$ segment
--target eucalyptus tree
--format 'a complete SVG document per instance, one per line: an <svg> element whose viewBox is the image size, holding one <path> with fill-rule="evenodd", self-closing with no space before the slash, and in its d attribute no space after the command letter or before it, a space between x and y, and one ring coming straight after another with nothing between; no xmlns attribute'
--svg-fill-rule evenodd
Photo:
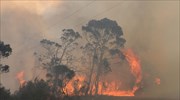
<svg viewBox="0 0 180 100"><path fill-rule="evenodd" d="M64 94L64 90L63 89L69 81L70 80L75 76L75 74L74 70L70 69L69 67L75 66L72 63L75 58L75 57L72 53L77 47L78 44L77 41L80 37L81 38L80 34L71 29L64 29L62 35L61 33L61 37L59 39L60 42L54 42L50 40L44 39L40 41L41 45L44 49L44 51L35 53L40 63L40 66L44 69L46 70L47 74L46 73L47 80L51 85L52 83L52 89L53 93L57 95L57 96L62 94L62 95Z"/></svg>
<svg viewBox="0 0 180 100"><path fill-rule="evenodd" d="M89 59L90 70L89 78L88 83L88 87L86 93L87 94L92 94L92 87L94 84L96 91L95 89L95 94L99 93L98 92L99 87L98 86L101 75L111 71L110 63L109 61L109 57L114 55L117 54L121 55L122 54L120 50L120 48L124 47L125 39L122 37L123 33L122 28L116 23L118 22L105 18L104 18L100 20L91 20L84 26L82 26L83 33L83 37L86 41L85 45L81 47L83 51L84 55L86 55L86 59L88 59L87 62ZM94 82L91 80L95 80ZM85 59L85 56L84 57Z"/></svg>

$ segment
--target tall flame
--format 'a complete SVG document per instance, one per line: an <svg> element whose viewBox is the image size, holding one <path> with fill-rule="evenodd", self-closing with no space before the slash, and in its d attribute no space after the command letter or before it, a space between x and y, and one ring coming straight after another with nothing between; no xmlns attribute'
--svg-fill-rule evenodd
<svg viewBox="0 0 180 100"><path fill-rule="evenodd" d="M140 62L138 58L131 49L125 49L121 50L125 57L125 58L129 64L131 72L131 73L135 78L136 79L135 84L131 90L120 90L120 85L114 81L110 82L108 82L100 81L99 85L98 94L101 95L118 96L134 96L134 93L139 89L139 85L142 79L142 74ZM75 78L71 81L67 85L65 88L65 93L69 95L78 95L74 93L76 92L74 91L82 89L83 87L84 82L86 78L84 77L86 76L75 76ZM95 87L93 84L92 89L92 93L94 96L95 92ZM80 95L82 95L82 93L77 94ZM74 83L76 83L76 87L75 85Z"/></svg>
<svg viewBox="0 0 180 100"><path fill-rule="evenodd" d="M16 78L17 78L20 84L20 87L24 86L24 85L26 81L24 79L24 71L21 71L16 74Z"/></svg>
<svg viewBox="0 0 180 100"><path fill-rule="evenodd" d="M137 83L133 86L132 90L122 91L123 90L118 90L118 89L115 83L112 84L111 82L108 87L108 88L112 90L103 91L102 94L104 95L119 96L134 96L134 93L139 89L139 85L142 79L142 74L140 62L138 58L135 54L131 49L124 49L122 50L121 50L124 55L126 60L128 61L132 75L134 76L136 80L135 83Z"/></svg>
<svg viewBox="0 0 180 100"><path fill-rule="evenodd" d="M128 50L123 49L122 51L125 57L129 64L131 69L131 73L133 74L136 79L136 86L134 86L134 89L138 89L137 85L141 82L142 78L142 74L140 62L136 55L134 53L131 49L126 49Z"/></svg>

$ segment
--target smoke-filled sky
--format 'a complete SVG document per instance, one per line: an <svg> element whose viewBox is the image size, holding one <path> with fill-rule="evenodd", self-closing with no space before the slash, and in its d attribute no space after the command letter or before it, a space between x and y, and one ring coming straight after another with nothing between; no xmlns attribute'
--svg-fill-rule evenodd
<svg viewBox="0 0 180 100"><path fill-rule="evenodd" d="M17 72L24 70L25 72L25 80L32 80L35 64L35 60L34 59L33 52L36 51L39 45L39 41L44 38L53 40L57 40L61 34L61 30L65 28L72 28L77 31L81 32L81 26L86 24L89 20L94 19L101 19L106 17L113 20L116 20L118 24L122 27L126 41L125 47L132 48L139 57L141 61L142 67L146 73L148 72L155 76L161 78L161 87L158 91L156 88L156 96L170 96L178 98L179 90L179 21L179 8L180 4L178 0L174 1L167 0L163 1L158 0L158 1L151 0L145 1L123 1L125 0L119 1L83 1L79 0L48 1L27 1L17 0L13 1L5 0L1 2L1 21L1 40L5 42L6 44L10 44L13 50L12 55L7 58L2 60L2 63L5 63L11 66L9 73L3 74L1 75L2 79L1 80L4 86L11 89L13 91L18 88L18 82L15 76ZM153 93L154 88L147 90Z"/></svg>

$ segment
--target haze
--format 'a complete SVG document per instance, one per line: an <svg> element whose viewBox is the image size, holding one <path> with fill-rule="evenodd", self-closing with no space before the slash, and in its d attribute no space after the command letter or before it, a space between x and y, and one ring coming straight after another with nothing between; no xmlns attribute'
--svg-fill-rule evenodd
<svg viewBox="0 0 180 100"><path fill-rule="evenodd" d="M106 17L113 20L116 20L122 28L124 33L124 37L127 41L125 46L133 49L140 59L144 72L149 72L153 75L161 78L161 88L158 90L150 87L146 90L153 96L158 96L162 97L171 96L175 98L179 98L179 42L179 5L179 1L66 1L61 1L1 1L1 40L11 45L13 51L12 55L2 61L2 62L7 64L11 66L9 73L3 74L1 76L1 80L3 84L6 88L10 88L12 92L18 89L18 82L15 76L17 72L24 70L25 72L25 79L30 81L33 77L33 73L35 65L35 58L33 55L34 51L36 51L39 45L39 41L44 38L50 39L56 41L57 41L62 29L67 28L72 28L77 31L81 32L81 26L86 24L89 20L94 19L101 19Z"/></svg>

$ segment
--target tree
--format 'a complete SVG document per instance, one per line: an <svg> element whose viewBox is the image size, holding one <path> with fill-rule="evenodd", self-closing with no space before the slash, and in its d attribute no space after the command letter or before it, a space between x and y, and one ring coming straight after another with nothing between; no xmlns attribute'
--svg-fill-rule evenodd
<svg viewBox="0 0 180 100"><path fill-rule="evenodd" d="M55 42L45 39L44 39L41 41L40 42L42 46L45 50L45 52L41 54L35 53L35 54L38 58L41 65L47 72L47 76L48 80L52 85L54 94L59 95L63 95L64 93L63 89L69 81L71 79L75 76L75 72L68 67L71 66L75 66L71 64L74 58L75 60L75 56L72 53L72 52L77 46L78 45L77 40L81 37L79 33L71 29L65 29L64 28L63 33L60 38L60 43Z"/></svg>
<svg viewBox="0 0 180 100"><path fill-rule="evenodd" d="M87 25L83 26L82 25L83 34L84 38L85 38L87 43L82 47L83 50L85 55L87 55L88 59L92 62L88 62L91 64L89 64L91 68L89 78L88 85L89 85L87 90L86 92L90 91L90 95L92 92L92 87L90 87L94 84L96 89L95 92L96 95L98 92L98 86L100 78L100 76L104 73L111 71L110 64L108 60L108 57L118 53L118 54L122 54L120 50L119 49L124 46L125 41L126 42L124 38L122 38L123 33L121 27L116 23L118 22L105 18L104 19L98 20L93 20L89 21ZM93 84L92 79L93 78L95 78L95 82ZM95 74L95 77L93 77L93 74Z"/></svg>
<svg viewBox="0 0 180 100"><path fill-rule="evenodd" d="M10 92L10 91L6 89L0 84L0 96L1 100L10 100L11 97Z"/></svg>
<svg viewBox="0 0 180 100"><path fill-rule="evenodd" d="M47 80L51 85L52 83L52 87L51 89L53 94L55 94L58 99L59 95L62 97L64 94L65 96L65 91L64 89L70 80L75 76L75 72L67 67L66 65L56 65L58 66L54 66L51 73L47 73L46 77L49 79Z"/></svg>
<svg viewBox="0 0 180 100"><path fill-rule="evenodd" d="M22 87L17 91L15 93L13 97L16 100L56 100L56 99L53 93L51 93L51 88L48 83L41 79L42 80L35 79L34 81L30 81L26 83L27 84Z"/></svg>
<svg viewBox="0 0 180 100"><path fill-rule="evenodd" d="M41 63L43 67L48 68L49 68L55 65L62 64L67 65L71 65L72 63L72 59L74 59L74 56L72 55L72 51L76 49L78 45L77 40L81 37L79 33L74 31L75 30L69 29L65 29L64 28L63 33L60 38L60 43L55 42L45 39L44 39L40 41L41 45L45 50L45 53L41 54L38 55L39 60ZM37 54L36 52L35 54Z"/></svg>
<svg viewBox="0 0 180 100"><path fill-rule="evenodd" d="M0 41L0 60L2 58L6 58L7 57L12 53L12 49L9 44L4 44L4 42ZM7 65L2 65L0 62L0 73L4 73L9 72L9 66Z"/></svg>
<svg viewBox="0 0 180 100"><path fill-rule="evenodd" d="M0 41L0 60L1 62L1 58L6 58L12 53L12 49L9 44L4 44L4 42ZM10 100L11 98L10 91L5 89L2 85L1 83L1 79L0 80L0 96L2 100ZM7 65L2 65L0 61L0 76L1 74L1 73L5 73L9 72L9 66ZM1 78L1 75L0 77Z"/></svg>

